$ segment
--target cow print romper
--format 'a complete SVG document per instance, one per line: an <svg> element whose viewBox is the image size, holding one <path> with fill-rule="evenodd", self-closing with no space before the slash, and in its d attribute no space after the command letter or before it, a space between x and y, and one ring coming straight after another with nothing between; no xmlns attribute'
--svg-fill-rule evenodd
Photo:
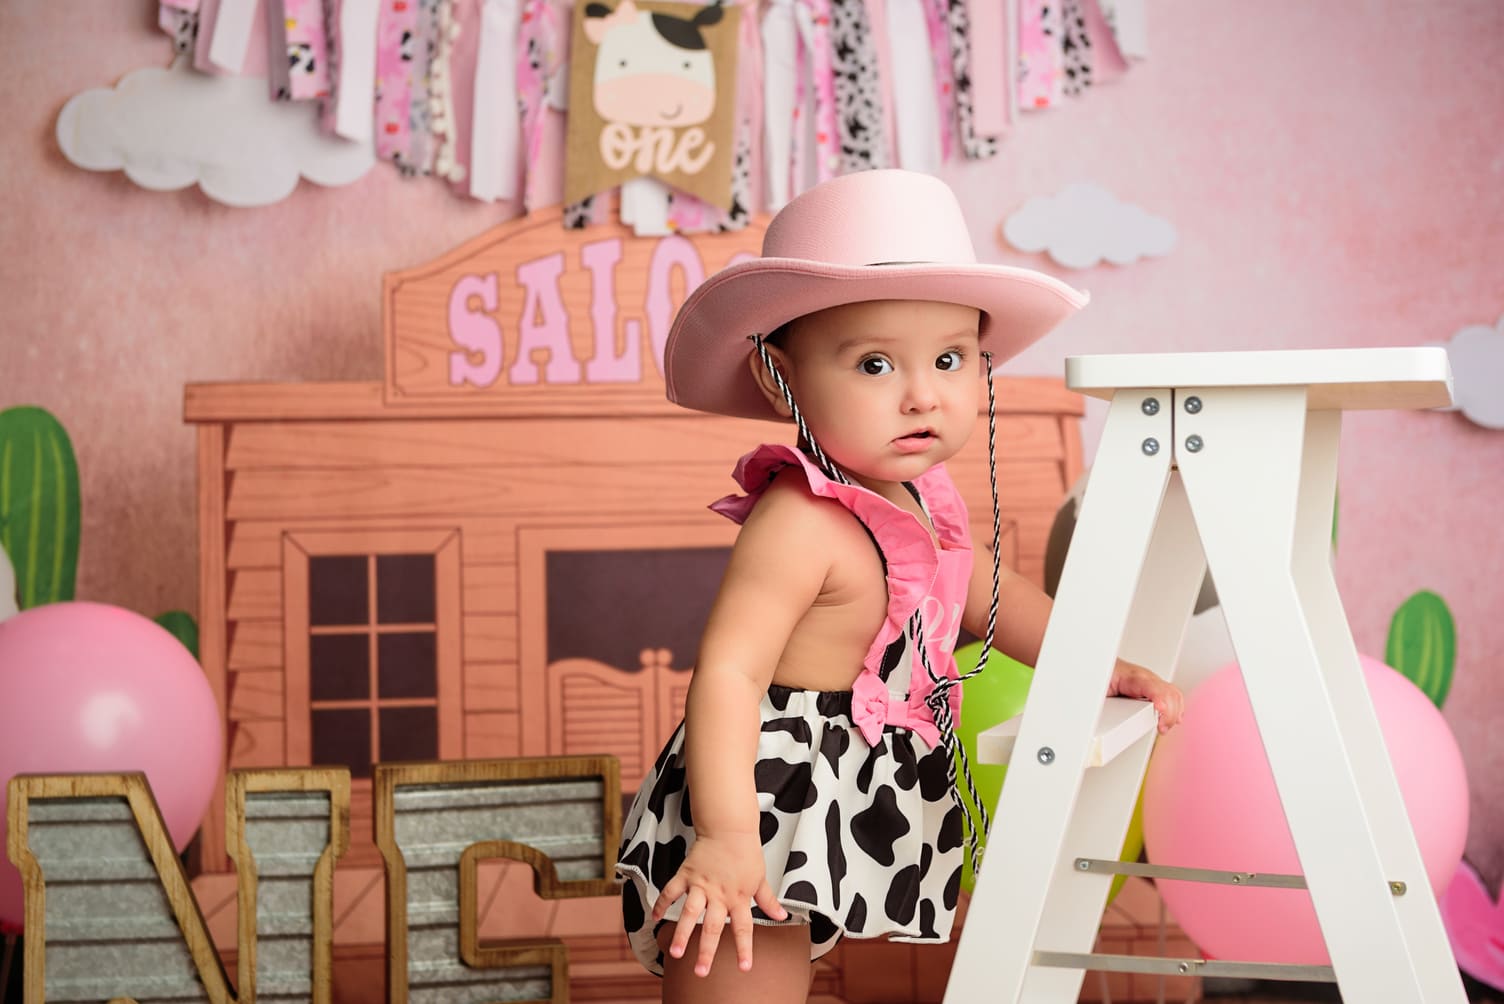
<svg viewBox="0 0 1504 1004"><path fill-rule="evenodd" d="M789 447L765 445L741 458L734 475L746 494L729 496L710 506L740 524L778 472L789 466L803 469L810 494L837 500L865 525L883 557L888 591L888 612L850 691L817 692L772 685L760 703L761 731L754 768L767 882L791 916L785 923L809 923L812 961L830 951L842 936L916 942L946 942L959 895L963 837L961 813L951 800L943 745L923 699L934 688L919 663L905 624L922 607L931 666L936 673L956 674L953 652L973 559L966 509L943 467L934 467L908 486L931 519L940 547L917 518L863 487L831 482L801 453ZM635 954L652 973L663 974L663 959L651 920L652 905L684 860L694 835L681 723L644 780L625 821L616 874L623 887L624 925ZM684 901L681 896L661 923L677 923ZM959 719L960 688L951 689L952 716ZM753 903L752 916L758 924L776 924Z"/></svg>

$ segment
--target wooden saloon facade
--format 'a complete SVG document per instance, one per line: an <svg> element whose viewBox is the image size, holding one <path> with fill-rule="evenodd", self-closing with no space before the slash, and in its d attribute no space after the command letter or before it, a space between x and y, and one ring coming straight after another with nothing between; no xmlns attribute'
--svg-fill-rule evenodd
<svg viewBox="0 0 1504 1004"><path fill-rule="evenodd" d="M369 383L199 384L186 388L185 415L198 433L202 663L223 705L230 768L341 764L351 769L351 849L338 865L335 902L336 960L380 954L381 862L372 841L370 777L374 762L605 753L620 759L622 793L632 794L682 710L698 637L736 528L705 505L735 488L729 475L737 457L760 441L788 439L786 427L686 412L665 401L658 363L673 311L700 279L759 247L762 227L735 234L644 239L614 225L566 231L556 208L506 223L428 264L386 275L383 291L384 380ZM1039 581L1054 511L1080 471L1079 399L1050 378L999 378L999 479L1004 515L1003 560ZM496 934L556 934L569 945L576 998L656 993L626 951L614 900L581 900L547 911L504 894L485 900L483 927ZM202 824L198 891L220 945L234 945L233 921L214 906L233 880L225 854L223 802L215 801ZM971 443L949 468L972 505L978 540L988 538L985 415ZM849 996L837 964L816 984Z"/></svg>

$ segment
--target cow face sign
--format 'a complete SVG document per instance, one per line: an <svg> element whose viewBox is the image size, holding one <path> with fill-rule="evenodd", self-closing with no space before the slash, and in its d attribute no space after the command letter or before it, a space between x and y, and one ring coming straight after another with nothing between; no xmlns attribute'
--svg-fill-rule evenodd
<svg viewBox="0 0 1504 1004"><path fill-rule="evenodd" d="M678 4L639 5L633 0L622 0L613 7L603 2L591 2L578 9L570 93L590 96L589 104L578 100L571 103L565 201L574 201L631 178L649 175L715 204L729 206L731 150L733 144L737 11L716 4L700 7Z"/></svg>

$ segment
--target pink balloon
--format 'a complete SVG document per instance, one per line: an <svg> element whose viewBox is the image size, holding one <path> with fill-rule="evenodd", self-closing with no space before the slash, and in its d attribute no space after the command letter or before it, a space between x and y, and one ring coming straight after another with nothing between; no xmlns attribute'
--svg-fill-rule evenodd
<svg viewBox="0 0 1504 1004"><path fill-rule="evenodd" d="M223 755L223 735L217 701L201 668L184 646L159 625L131 611L107 605L80 602L51 604L24 611L0 622L0 847L5 846L7 782L19 773L145 772L175 846L181 851L195 833L212 796ZM19 925L24 915L20 872L0 854L0 923Z"/></svg>
<svg viewBox="0 0 1504 1004"><path fill-rule="evenodd" d="M1237 664L1220 669L1190 693L1182 724L1158 741L1145 781L1143 812L1146 853L1153 863L1235 871L1298 874L1301 870ZM1460 751L1441 713L1410 680L1377 660L1362 656L1363 671L1433 892L1444 891L1462 857L1468 823L1468 785ZM1319 965L1330 962L1308 891L1156 880L1171 915L1209 958Z"/></svg>

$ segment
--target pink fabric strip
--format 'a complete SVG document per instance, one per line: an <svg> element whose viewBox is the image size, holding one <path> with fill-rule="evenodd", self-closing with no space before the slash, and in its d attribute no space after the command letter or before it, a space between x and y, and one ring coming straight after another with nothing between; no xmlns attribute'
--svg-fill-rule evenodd
<svg viewBox="0 0 1504 1004"><path fill-rule="evenodd" d="M1019 107L1025 109L1044 109L1058 103L1061 96L1061 37L1060 8L1058 0L1019 0Z"/></svg>
<svg viewBox="0 0 1504 1004"><path fill-rule="evenodd" d="M458 169L450 180L457 193L467 194L470 182L468 167L470 163L475 96L474 81L480 34L481 0L457 0L454 14L458 32L451 55L451 89L453 105L453 156ZM514 50L505 54L508 62L516 56Z"/></svg>
<svg viewBox="0 0 1504 1004"><path fill-rule="evenodd" d="M839 134L830 42L831 9L829 0L800 0L808 6L812 26L811 35L812 49L808 66L815 99L815 150L811 152L815 158L816 176L821 183L835 176L840 166Z"/></svg>
<svg viewBox="0 0 1504 1004"><path fill-rule="evenodd" d="M282 0L282 15L285 27L287 52L285 56L289 70L289 94L292 100L305 100L325 97L330 93L329 76L328 40L325 28L325 12L323 0Z"/></svg>
<svg viewBox="0 0 1504 1004"><path fill-rule="evenodd" d="M375 125L375 151L378 159L392 162L405 152L408 144L410 103L413 84L412 69L418 38L418 0L383 0L379 13L376 56Z"/></svg>
<svg viewBox="0 0 1504 1004"><path fill-rule="evenodd" d="M566 70L569 21L547 0L528 0L523 9L517 63L519 100L523 107L522 139L526 174L523 197L524 209L528 211L562 201L565 133L565 117L560 110L550 107L547 99L550 76Z"/></svg>
<svg viewBox="0 0 1504 1004"><path fill-rule="evenodd" d="M947 19L947 0L923 0L923 9L931 48L934 71L936 97L939 110L942 161L951 158L955 144L955 111L954 88L949 41L949 27Z"/></svg>
<svg viewBox="0 0 1504 1004"><path fill-rule="evenodd" d="M967 0L970 28L970 54L969 69L972 83L973 123L976 136L999 137L1007 130L1006 32L1003 0Z"/></svg>

